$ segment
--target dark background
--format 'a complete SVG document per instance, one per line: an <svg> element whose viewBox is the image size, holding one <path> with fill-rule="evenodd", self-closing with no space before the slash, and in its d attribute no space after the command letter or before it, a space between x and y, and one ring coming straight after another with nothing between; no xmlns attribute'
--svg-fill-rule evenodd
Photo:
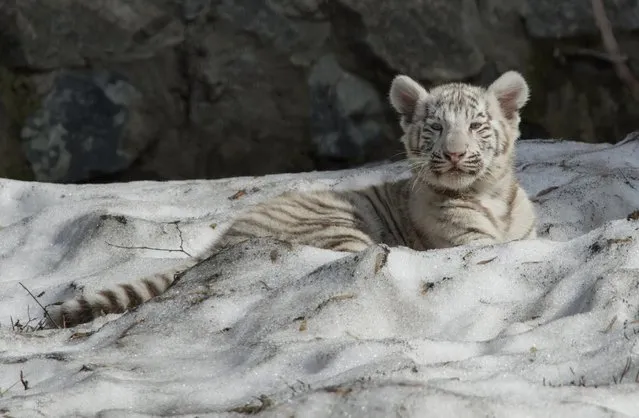
<svg viewBox="0 0 639 418"><path fill-rule="evenodd" d="M401 159L397 120L386 99L392 76L403 72L429 86L449 80L488 84L502 72L512 68L522 72L530 83L532 98L523 115L522 138L557 138L590 142L616 142L638 126L639 102L615 69L614 58L603 45L590 0L78 0L0 0L0 177L55 182L90 182L206 178L344 168L384 159ZM639 6L637 0L605 0L607 14L629 70L639 67Z"/></svg>

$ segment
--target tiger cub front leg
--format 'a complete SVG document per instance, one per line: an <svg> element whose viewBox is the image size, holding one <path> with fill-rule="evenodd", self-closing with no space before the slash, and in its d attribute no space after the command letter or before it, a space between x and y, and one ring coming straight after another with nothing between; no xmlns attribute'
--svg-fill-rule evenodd
<svg viewBox="0 0 639 418"><path fill-rule="evenodd" d="M480 216L471 209L457 208L453 211L444 211L437 220L433 219L429 224L438 228L429 228L428 235L429 240L434 248L444 248L470 244L487 245L498 243L503 241L502 233L498 228L495 222L486 217Z"/></svg>

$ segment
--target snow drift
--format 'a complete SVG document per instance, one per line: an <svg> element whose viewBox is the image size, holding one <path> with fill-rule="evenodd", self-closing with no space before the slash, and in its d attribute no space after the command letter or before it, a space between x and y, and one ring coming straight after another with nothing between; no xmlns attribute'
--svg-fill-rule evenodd
<svg viewBox="0 0 639 418"><path fill-rule="evenodd" d="M42 184L3 180L0 184L0 412L15 417L52 416L245 416L456 416L637 416L639 408L639 211L639 141L594 145L563 141L521 141L518 146L517 172L524 188L534 200L539 216L539 239L484 247L471 246L424 252L380 246L352 255L260 239L229 248L192 269L168 292L130 313L108 316L72 329L36 330L43 311L26 289L44 306L77 293L170 267L220 234L236 211L285 191L318 188L348 188L406 176L406 164L396 163L345 171L203 181L157 182L81 186Z"/></svg>

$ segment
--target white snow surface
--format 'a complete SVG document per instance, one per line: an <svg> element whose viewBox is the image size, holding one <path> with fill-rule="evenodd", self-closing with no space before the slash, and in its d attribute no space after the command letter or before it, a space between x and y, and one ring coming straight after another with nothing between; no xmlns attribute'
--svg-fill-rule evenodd
<svg viewBox="0 0 639 418"><path fill-rule="evenodd" d="M320 188L350 188L408 175L403 161L352 170L210 180L91 185L62 185L0 180L0 417L118 417L173 416L196 417L257 416L446 417L639 416L639 221L626 218L639 207L639 141L617 145L538 140L518 143L517 174L539 212L539 239L482 247L470 246L421 252L403 248L373 247L361 254L347 254L257 239L221 252L191 270L163 295L126 314L110 315L72 329L17 330L44 312L21 284L43 305L180 264L187 255L180 250L180 232L185 252L195 253L223 231L234 214L284 191ZM244 196L229 198L242 189ZM22 371L28 390L20 381Z"/></svg>

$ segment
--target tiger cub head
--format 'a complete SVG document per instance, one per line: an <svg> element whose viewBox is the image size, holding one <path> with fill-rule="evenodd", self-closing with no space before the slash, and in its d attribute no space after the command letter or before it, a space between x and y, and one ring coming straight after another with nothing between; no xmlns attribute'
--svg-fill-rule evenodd
<svg viewBox="0 0 639 418"><path fill-rule="evenodd" d="M408 158L418 179L436 187L460 191L472 187L475 183L495 178L512 164L514 143L519 136L520 109L528 102L529 87L522 75L514 71L508 71L502 75L487 88L461 83L444 84L427 90L405 74L394 77L389 94L390 103L401 116L400 124L404 133L402 139L406 149Z"/></svg>

